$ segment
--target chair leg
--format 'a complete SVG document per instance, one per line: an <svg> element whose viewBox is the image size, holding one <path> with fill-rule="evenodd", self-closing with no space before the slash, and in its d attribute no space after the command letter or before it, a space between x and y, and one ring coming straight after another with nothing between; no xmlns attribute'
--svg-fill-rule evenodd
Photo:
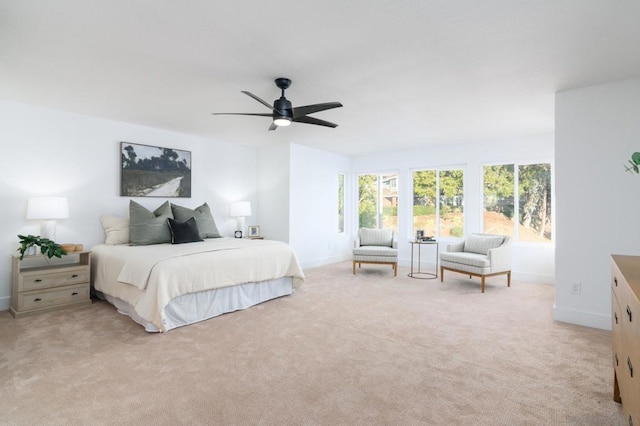
<svg viewBox="0 0 640 426"><path fill-rule="evenodd" d="M397 275L397 262L393 264L394 276L395 278Z"/></svg>
<svg viewBox="0 0 640 426"><path fill-rule="evenodd" d="M484 293L485 291L485 277L483 276L481 276L481 292Z"/></svg>
<svg viewBox="0 0 640 426"><path fill-rule="evenodd" d="M507 277L508 287L510 287L511 277L511 271L508 271L507 273Z"/></svg>
<svg viewBox="0 0 640 426"><path fill-rule="evenodd" d="M357 262L353 261L353 273L355 276L356 272L356 263Z"/></svg>
<svg viewBox="0 0 640 426"><path fill-rule="evenodd" d="M441 265L440 270L440 274L441 282L443 282L444 273L444 269Z"/></svg>

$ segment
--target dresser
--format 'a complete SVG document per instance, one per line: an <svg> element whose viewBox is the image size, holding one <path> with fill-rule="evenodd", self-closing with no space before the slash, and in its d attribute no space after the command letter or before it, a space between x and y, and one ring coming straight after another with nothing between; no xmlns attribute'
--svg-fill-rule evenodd
<svg viewBox="0 0 640 426"><path fill-rule="evenodd" d="M12 294L10 312L15 318L26 315L57 309L91 304L90 293L90 251L70 253L64 257L64 264L57 259L49 260L45 255L27 256L22 260L17 256L12 256Z"/></svg>
<svg viewBox="0 0 640 426"><path fill-rule="evenodd" d="M612 347L614 378L613 398L617 403L621 401L626 424L640 426L640 256L634 256L612 255L612 277L611 281L612 295Z"/></svg>

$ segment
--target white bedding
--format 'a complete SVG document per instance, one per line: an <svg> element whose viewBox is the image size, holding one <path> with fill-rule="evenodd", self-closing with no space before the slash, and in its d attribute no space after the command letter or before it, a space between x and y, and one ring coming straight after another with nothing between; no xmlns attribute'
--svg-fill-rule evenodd
<svg viewBox="0 0 640 426"><path fill-rule="evenodd" d="M92 282L96 290L104 294L121 300L130 305L137 316L152 324L162 331L167 331L165 308L171 300L182 295L248 283L256 283L292 276L294 289L302 283L304 276L294 252L288 244L270 240L256 240L225 238L214 238L200 242L176 245L162 244L148 246L108 245L99 245L92 248Z"/></svg>

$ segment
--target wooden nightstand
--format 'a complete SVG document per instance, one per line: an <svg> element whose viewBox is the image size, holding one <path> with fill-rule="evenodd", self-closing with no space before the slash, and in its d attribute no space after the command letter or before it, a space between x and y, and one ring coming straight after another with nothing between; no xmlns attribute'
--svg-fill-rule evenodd
<svg viewBox="0 0 640 426"><path fill-rule="evenodd" d="M84 251L76 253L72 252L63 258L72 257L77 257L77 261L70 263L48 263L45 255L25 256L22 261L17 255L12 257L12 293L10 313L16 318L30 314L37 313L74 306L79 306L91 304L90 293L90 251Z"/></svg>

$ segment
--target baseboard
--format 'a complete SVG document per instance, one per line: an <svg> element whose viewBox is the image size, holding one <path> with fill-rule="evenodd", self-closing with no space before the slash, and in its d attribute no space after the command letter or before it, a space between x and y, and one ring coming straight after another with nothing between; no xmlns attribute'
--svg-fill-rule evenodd
<svg viewBox="0 0 640 426"><path fill-rule="evenodd" d="M539 274L518 272L516 271L512 271L512 279L518 281L533 283L555 284L555 276L553 275Z"/></svg>
<svg viewBox="0 0 640 426"><path fill-rule="evenodd" d="M350 262L352 259L352 254L347 255L330 257L328 258L318 259L305 261L301 261L300 264L303 269L317 267L334 263L337 263L349 260Z"/></svg>
<svg viewBox="0 0 640 426"><path fill-rule="evenodd" d="M10 296L6 296L8 297L0 297L0 311L2 311L9 310L10 304L10 300L11 300Z"/></svg>
<svg viewBox="0 0 640 426"><path fill-rule="evenodd" d="M553 319L556 321L578 325L606 330L611 330L612 327L611 322L611 316L589 312L574 310L572 309L560 308L554 305L553 312Z"/></svg>

